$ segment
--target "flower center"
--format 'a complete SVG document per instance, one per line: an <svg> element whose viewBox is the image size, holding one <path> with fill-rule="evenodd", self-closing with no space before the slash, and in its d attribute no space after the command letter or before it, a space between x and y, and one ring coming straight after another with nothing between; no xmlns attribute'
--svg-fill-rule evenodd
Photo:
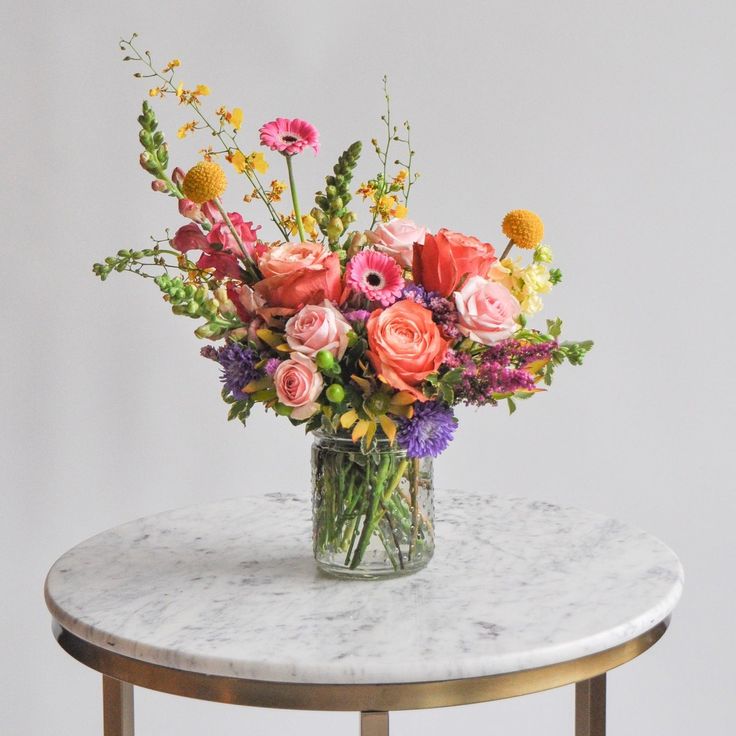
<svg viewBox="0 0 736 736"><path fill-rule="evenodd" d="M367 273L365 280L368 285L374 288L377 288L382 286L384 282L382 275L374 271L372 271Z"/></svg>
<svg viewBox="0 0 736 736"><path fill-rule="evenodd" d="M282 141L289 143L292 143L297 141L300 139L292 135L286 134L282 136Z"/></svg>

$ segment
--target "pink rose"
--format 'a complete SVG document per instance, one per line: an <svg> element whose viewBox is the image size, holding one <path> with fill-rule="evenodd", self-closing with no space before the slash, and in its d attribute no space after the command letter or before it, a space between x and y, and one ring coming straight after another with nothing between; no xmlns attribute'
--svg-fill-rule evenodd
<svg viewBox="0 0 736 736"><path fill-rule="evenodd" d="M366 232L366 236L373 244L376 249L395 259L404 269L412 268L413 250L414 243L423 245L427 228L418 226L412 220L395 218L386 223L378 225L372 232Z"/></svg>
<svg viewBox="0 0 736 736"><path fill-rule="evenodd" d="M317 400L323 388L323 379L316 366L310 359L296 352L291 358L280 363L273 376L274 383L279 401L286 406L293 407L291 417L298 420L307 419L320 409Z"/></svg>
<svg viewBox="0 0 736 736"><path fill-rule="evenodd" d="M297 271L318 267L326 260L330 253L326 246L318 243L306 242L289 242L270 248L263 254L259 261L259 266L264 277L281 276Z"/></svg>
<svg viewBox="0 0 736 736"><path fill-rule="evenodd" d="M242 252L229 226L220 217L207 235L207 242L211 245L221 245L223 250L240 257ZM246 222L239 213L233 212L228 214L233 227L240 237L249 256L253 256L255 245L257 241L256 232L260 226L254 227L252 222Z"/></svg>
<svg viewBox="0 0 736 736"><path fill-rule="evenodd" d="M306 304L320 304L326 299L338 303L342 293L340 260L337 255L329 251L326 246L315 243L287 243L269 249L259 258L259 266L265 278L255 285L256 292L272 307L295 311Z"/></svg>
<svg viewBox="0 0 736 736"><path fill-rule="evenodd" d="M291 350L313 359L320 350L328 350L338 360L342 359L348 344L347 333L351 330L351 326L343 316L329 301L325 300L322 305L306 305L295 315L286 322L285 328L286 340Z"/></svg>
<svg viewBox="0 0 736 736"><path fill-rule="evenodd" d="M479 343L491 345L512 335L519 327L515 319L521 312L520 304L507 288L496 282L486 280L479 276L471 276L466 281L462 288L454 294L456 306L459 316L458 327L463 334Z"/></svg>

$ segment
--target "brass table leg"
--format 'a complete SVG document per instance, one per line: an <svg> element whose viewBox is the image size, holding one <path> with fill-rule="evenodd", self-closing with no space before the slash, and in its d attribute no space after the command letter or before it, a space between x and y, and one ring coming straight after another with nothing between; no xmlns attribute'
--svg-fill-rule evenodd
<svg viewBox="0 0 736 736"><path fill-rule="evenodd" d="M103 710L104 736L134 736L133 685L107 676L103 674Z"/></svg>
<svg viewBox="0 0 736 736"><path fill-rule="evenodd" d="M606 726L606 674L604 673L593 678L576 683L575 710L575 736L605 736Z"/></svg>
<svg viewBox="0 0 736 736"><path fill-rule="evenodd" d="M374 712L361 712L360 721L361 725L360 736L389 736L389 716L388 712L383 712L378 711Z"/></svg>

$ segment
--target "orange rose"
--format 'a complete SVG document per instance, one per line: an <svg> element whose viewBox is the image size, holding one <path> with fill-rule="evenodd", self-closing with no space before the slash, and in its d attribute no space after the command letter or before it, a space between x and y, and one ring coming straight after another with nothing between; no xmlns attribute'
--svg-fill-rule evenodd
<svg viewBox="0 0 736 736"><path fill-rule="evenodd" d="M424 286L427 290L437 292L446 297L451 295L465 276L479 276L486 278L493 262L497 260L493 246L476 238L442 228L434 235L427 234L423 245L414 244L413 263L413 277L415 282Z"/></svg>
<svg viewBox="0 0 736 736"><path fill-rule="evenodd" d="M379 378L396 389L410 391L419 401L425 401L426 397L416 387L430 374L438 370L443 360L448 347L432 317L432 312L409 299L395 303L388 308L375 310L368 319L366 327L369 346L368 356Z"/></svg>
<svg viewBox="0 0 736 736"><path fill-rule="evenodd" d="M259 267L266 278L254 285L255 293L264 299L269 307L282 308L294 311L307 304L320 304L326 299L335 302L339 301L342 292L340 263L337 255L329 251L325 246L315 243L288 243L272 248L263 255L259 261Z"/></svg>

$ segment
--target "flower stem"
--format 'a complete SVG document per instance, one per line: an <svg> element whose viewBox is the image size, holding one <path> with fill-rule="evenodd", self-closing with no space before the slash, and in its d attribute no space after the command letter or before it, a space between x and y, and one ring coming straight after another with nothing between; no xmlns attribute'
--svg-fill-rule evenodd
<svg viewBox="0 0 736 736"><path fill-rule="evenodd" d="M412 462L411 485L411 536L408 558L411 562L415 552L419 528L419 500L418 496L419 486L419 459L414 458Z"/></svg>
<svg viewBox="0 0 736 736"><path fill-rule="evenodd" d="M292 155L285 155L287 165L290 189L295 216L296 224L301 242L305 242L306 238L303 226L294 179L292 165Z"/></svg>
<svg viewBox="0 0 736 736"><path fill-rule="evenodd" d="M250 262L252 260L245 247L243 242L223 206L218 197L212 200L215 204L237 243L241 251L246 262Z"/></svg>
<svg viewBox="0 0 736 736"><path fill-rule="evenodd" d="M503 261L508 255L512 248L514 244L513 240L509 240L509 241L500 258L499 261Z"/></svg>

